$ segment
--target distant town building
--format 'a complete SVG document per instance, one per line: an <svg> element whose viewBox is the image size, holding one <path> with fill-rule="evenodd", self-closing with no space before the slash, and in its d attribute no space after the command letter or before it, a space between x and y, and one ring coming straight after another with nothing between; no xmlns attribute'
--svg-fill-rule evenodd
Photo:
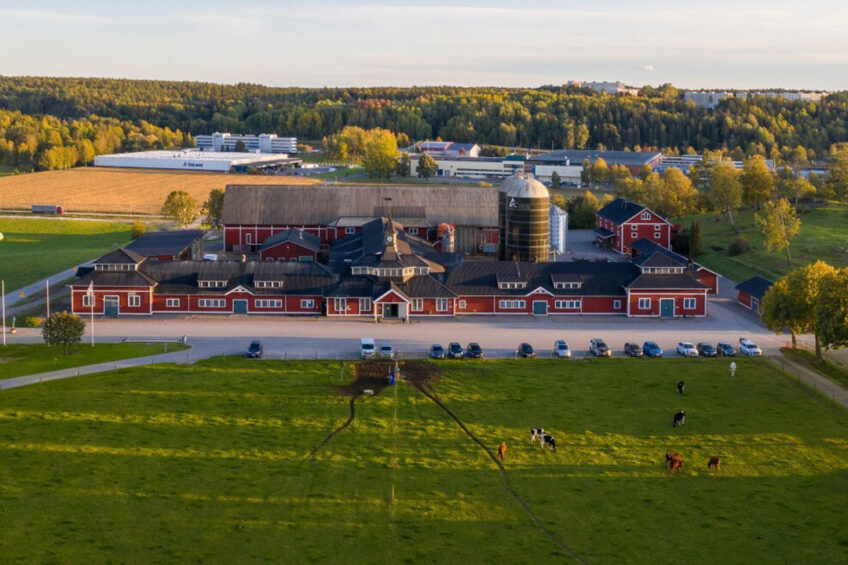
<svg viewBox="0 0 848 565"><path fill-rule="evenodd" d="M210 135L203 134L195 136L196 147L202 151L213 151L218 152L235 151L237 142L241 141L244 145L244 150L248 152L273 153L297 153L297 137L279 137L275 134L244 135L216 132Z"/></svg>
<svg viewBox="0 0 848 565"><path fill-rule="evenodd" d="M631 87L620 81L611 82L605 81L569 81L567 85L583 88L588 88L593 90L598 93L604 93L612 95L616 95L620 94L627 95L634 95L638 94L638 88Z"/></svg>
<svg viewBox="0 0 848 565"><path fill-rule="evenodd" d="M789 101L805 101L820 102L822 98L830 94L826 91L754 91L744 92L736 93L736 98L744 99L750 96L758 96L768 98L782 98Z"/></svg>
<svg viewBox="0 0 848 565"><path fill-rule="evenodd" d="M459 157L470 158L476 158L480 156L481 147L475 143L459 143L448 141L424 141L413 146L416 153L427 153L434 157L442 157L455 158Z"/></svg>
<svg viewBox="0 0 848 565"><path fill-rule="evenodd" d="M703 160L703 156L698 153L693 155L667 156L662 156L659 162L653 166L653 170L659 174L670 168L676 168L688 175L691 166L698 164ZM765 159L765 163L769 170L774 171L776 166L773 159ZM744 169L744 161L730 161L738 171Z"/></svg>
<svg viewBox="0 0 848 565"><path fill-rule="evenodd" d="M652 167L659 163L662 158L662 154L657 152L615 151L582 150L558 150L538 155L532 155L527 158L528 167L532 167L535 176L542 180L549 180L552 169L545 169L544 166L571 167L575 169L556 169L563 180L565 173L573 177L573 173L576 168L579 183L579 173L585 159L594 164L599 158L604 160L608 166L617 165L622 165L628 168L632 174L636 175L643 166L648 165Z"/></svg>
<svg viewBox="0 0 848 565"><path fill-rule="evenodd" d="M734 97L733 92L721 91L688 91L684 93L684 100L694 103L698 107L713 110L721 100Z"/></svg>
<svg viewBox="0 0 848 565"><path fill-rule="evenodd" d="M568 216L566 212L557 206L550 204L549 211L549 232L550 250L562 255L566 252L566 243Z"/></svg>
<svg viewBox="0 0 848 565"><path fill-rule="evenodd" d="M457 177L484 180L488 179L501 180L511 175L525 170L525 155L512 155L505 157L450 157L439 154L430 153L437 165L436 177ZM417 176L418 163L421 155L412 155L410 159L410 175Z"/></svg>

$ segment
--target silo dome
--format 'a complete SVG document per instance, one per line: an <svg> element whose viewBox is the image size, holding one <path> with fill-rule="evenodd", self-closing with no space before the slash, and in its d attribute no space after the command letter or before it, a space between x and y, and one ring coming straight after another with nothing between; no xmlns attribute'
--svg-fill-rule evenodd
<svg viewBox="0 0 848 565"><path fill-rule="evenodd" d="M543 262L547 260L549 235L549 222L548 213L550 196L546 187L530 175L519 173L504 180L499 189L499 260Z"/></svg>

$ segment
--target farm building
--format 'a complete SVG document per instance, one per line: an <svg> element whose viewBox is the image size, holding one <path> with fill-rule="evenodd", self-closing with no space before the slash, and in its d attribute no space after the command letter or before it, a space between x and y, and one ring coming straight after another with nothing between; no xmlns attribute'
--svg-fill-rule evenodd
<svg viewBox="0 0 848 565"><path fill-rule="evenodd" d="M202 253L201 246L201 241L205 232L201 230L170 230L172 231L151 232L145 233L126 245L126 249L151 260L169 261L180 260L199 259Z"/></svg>
<svg viewBox="0 0 848 565"><path fill-rule="evenodd" d="M758 314L761 314L761 304L763 298L768 289L775 283L761 276L755 276L735 286L738 293L737 299L738 303Z"/></svg>
<svg viewBox="0 0 848 565"><path fill-rule="evenodd" d="M540 155L533 155L527 158L527 167L542 166L582 167L583 162L587 160L591 163L595 163L599 159L603 159L608 166L623 165L634 175L638 174L641 168L647 165L653 167L661 161L663 155L658 152L611 151L566 149L548 152Z"/></svg>
<svg viewBox="0 0 848 565"><path fill-rule="evenodd" d="M670 266L685 266L690 270L694 272L696 279L709 288L708 294L718 294L718 282L719 274L697 263L693 262L688 258L662 246L649 239L642 238L632 243L631 248L632 257L631 261L636 265L640 265L649 260L654 253L659 254L670 260Z"/></svg>
<svg viewBox="0 0 848 565"><path fill-rule="evenodd" d="M621 254L631 254L631 244L640 239L647 239L667 249L671 249L671 224L663 217L644 206L623 198L617 198L598 211L597 216L597 228L594 230L597 242L603 247L611 249Z"/></svg>
<svg viewBox="0 0 848 565"><path fill-rule="evenodd" d="M315 261L320 250L321 242L318 236L306 233L303 229L289 229L275 234L265 240L259 248L260 260L266 261L270 260L285 261L298 261L302 262Z"/></svg>
<svg viewBox="0 0 848 565"><path fill-rule="evenodd" d="M244 172L250 169L265 169L276 170L300 165L301 160L282 154L202 151L190 149L180 150L157 150L95 156L94 166L105 167L190 170L224 172Z"/></svg>
<svg viewBox="0 0 848 565"><path fill-rule="evenodd" d="M493 187L460 187L440 185L426 187L377 185L287 186L263 186L229 185L225 192L223 218L226 250L255 251L270 237L285 230L298 229L320 238L323 244L329 244L337 239L359 232L365 223L379 217L391 217L402 223L411 234L433 241L438 238L438 225L445 223L454 226L456 252L481 253L486 244L497 244L498 228L497 206L498 190Z"/></svg>

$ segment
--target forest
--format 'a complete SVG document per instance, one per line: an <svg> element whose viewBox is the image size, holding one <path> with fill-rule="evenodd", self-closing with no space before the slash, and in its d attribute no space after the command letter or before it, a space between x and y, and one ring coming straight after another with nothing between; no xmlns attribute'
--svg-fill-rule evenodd
<svg viewBox="0 0 848 565"><path fill-rule="evenodd" d="M609 96L574 87L549 86L523 89L438 87L380 88L281 88L250 84L223 85L210 83L83 78L0 77L0 159L5 166L23 169L50 169L88 163L94 154L141 149L192 146L192 135L217 131L240 133L272 132L317 141L349 125L370 129L380 127L415 140L439 138L501 146L545 149L576 148L655 150L673 153L723 149L738 155L755 155L796 161L801 148L810 159L825 155L832 144L848 140L848 92L833 93L818 104L757 97L723 101L715 111L702 110L683 100L682 93L670 85L642 88L637 96Z"/></svg>

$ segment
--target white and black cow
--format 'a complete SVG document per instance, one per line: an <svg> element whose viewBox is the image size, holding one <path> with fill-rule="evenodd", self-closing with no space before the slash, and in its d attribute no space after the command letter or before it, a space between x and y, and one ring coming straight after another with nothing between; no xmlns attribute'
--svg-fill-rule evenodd
<svg viewBox="0 0 848 565"><path fill-rule="evenodd" d="M673 427L682 426L685 422L685 411L681 410L674 415L673 422Z"/></svg>
<svg viewBox="0 0 848 565"><path fill-rule="evenodd" d="M531 442L535 441L537 438L541 438L545 435L545 431L544 428L531 428Z"/></svg>

